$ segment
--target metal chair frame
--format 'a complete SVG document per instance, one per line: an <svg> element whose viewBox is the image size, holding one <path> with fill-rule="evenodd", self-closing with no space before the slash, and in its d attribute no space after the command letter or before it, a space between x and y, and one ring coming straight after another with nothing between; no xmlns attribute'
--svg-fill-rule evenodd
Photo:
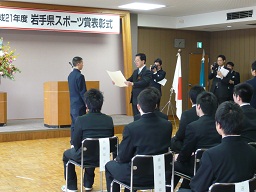
<svg viewBox="0 0 256 192"><path fill-rule="evenodd" d="M134 186L134 175L139 175L142 169L141 166L147 164L148 164L154 169L153 160L154 155L137 155L133 157L131 161L131 170L130 185L128 185L115 179L111 182L111 192L113 192L113 187L114 183L116 183L120 185L120 191L122 186L130 190L130 191L137 190L149 190L149 188L152 192L154 188L154 185L150 186ZM173 164L174 160L174 152L170 151L166 153L164 153L165 157L165 168L166 172L168 170L167 166L171 166L172 175L171 178L171 185L166 185L164 186L169 187L171 188L171 192L173 192L174 188L173 189L174 181L174 168ZM140 160L143 159L139 164L138 161L139 160ZM154 171L154 170L152 170L152 174ZM138 172L139 170L139 173L136 173L136 171Z"/></svg>
<svg viewBox="0 0 256 192"><path fill-rule="evenodd" d="M67 192L68 176L68 166L70 163L77 166L81 167L81 192L83 192L84 191L83 186L83 182L84 168L95 168L100 166L95 166L88 164L87 165L84 161L84 156L88 150L88 145L90 144L94 144L93 146L95 147L96 143L98 148L96 148L92 149L95 151L95 155L98 154L100 159L99 148L99 140L100 138L87 138L82 141L81 152L81 163L75 162L77 161L69 160L66 164L66 192ZM107 137L105 138L109 138L110 146L110 153L117 152L118 154L118 148L119 140L117 136L113 136L111 137ZM100 171L100 182L101 190L99 191L103 191L103 171Z"/></svg>
<svg viewBox="0 0 256 192"><path fill-rule="evenodd" d="M204 148L200 148L202 149L197 149L195 153L194 160L194 168L193 175L194 173L193 177L195 175L200 163L200 161L204 152L205 151L208 149ZM181 177L182 178L186 179L187 180L191 180L192 176L187 175L177 171L174 171L174 174Z"/></svg>
<svg viewBox="0 0 256 192"><path fill-rule="evenodd" d="M237 183L216 183L212 184L209 188L209 192L235 192L235 184ZM256 176L255 176L251 179L247 180L249 183L250 192L255 192L256 190Z"/></svg>

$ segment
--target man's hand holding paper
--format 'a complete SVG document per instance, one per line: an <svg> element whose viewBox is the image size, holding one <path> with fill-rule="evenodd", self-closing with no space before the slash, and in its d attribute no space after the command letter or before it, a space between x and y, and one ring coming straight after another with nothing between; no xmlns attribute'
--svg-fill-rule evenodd
<svg viewBox="0 0 256 192"><path fill-rule="evenodd" d="M121 71L119 70L120 71L116 71L112 72L108 71L107 72L111 79L113 84L119 87L127 87L127 84L125 84L126 80Z"/></svg>

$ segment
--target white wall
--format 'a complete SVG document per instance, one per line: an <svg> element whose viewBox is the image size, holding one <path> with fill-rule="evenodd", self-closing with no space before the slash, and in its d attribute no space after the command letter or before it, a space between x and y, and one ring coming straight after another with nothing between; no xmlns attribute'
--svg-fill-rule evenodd
<svg viewBox="0 0 256 192"><path fill-rule="evenodd" d="M7 119L43 118L43 83L49 81L66 81L68 75L71 71L71 67L68 63L75 56L81 56L84 60L84 67L82 71L86 80L93 81L100 81L100 89L104 94L105 100L102 111L107 114L125 114L125 92L124 88L119 88L112 85L111 81L106 72L107 69L111 71L118 70L123 71L123 55L121 35L92 34L82 33L69 33L53 32L33 31L4 30L0 29L0 36L4 38L4 43L10 42L11 48L16 50L19 55L17 59L14 63L23 72L16 74L15 81L1 78L0 91L7 91L8 97L7 111L8 110Z"/></svg>

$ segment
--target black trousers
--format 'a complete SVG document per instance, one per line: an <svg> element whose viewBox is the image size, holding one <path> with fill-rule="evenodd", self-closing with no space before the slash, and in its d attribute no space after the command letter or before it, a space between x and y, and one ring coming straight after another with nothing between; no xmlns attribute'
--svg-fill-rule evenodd
<svg viewBox="0 0 256 192"><path fill-rule="evenodd" d="M64 171L64 178L67 179L66 176L66 163L71 159L77 162L80 162L81 158L81 154L77 153L74 148L72 148L67 150L66 150L63 155ZM75 165L71 164L69 164L68 169L68 181L67 188L71 190L77 190L77 176L75 170ZM94 172L95 168L86 168L84 174L84 187L86 187L91 188L94 182L94 178L95 176Z"/></svg>

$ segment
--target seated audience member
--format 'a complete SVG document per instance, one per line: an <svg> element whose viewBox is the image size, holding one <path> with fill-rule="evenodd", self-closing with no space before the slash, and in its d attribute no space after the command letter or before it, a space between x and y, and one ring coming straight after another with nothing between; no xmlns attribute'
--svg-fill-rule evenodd
<svg viewBox="0 0 256 192"><path fill-rule="evenodd" d="M234 87L234 91L233 98L236 104L240 105L240 106L244 114L243 128L241 134L242 139L246 142L256 142L256 109L253 108L250 104L251 99L253 94L253 88L250 84L244 83L240 83L242 84L239 84Z"/></svg>
<svg viewBox="0 0 256 192"><path fill-rule="evenodd" d="M251 71L253 78L249 80L246 81L246 83L250 84L253 88L254 89L252 98L250 102L251 106L255 108L256 110L256 61L254 61L251 66Z"/></svg>
<svg viewBox="0 0 256 192"><path fill-rule="evenodd" d="M158 89L154 87L151 87L152 91L154 91L157 95L158 96L157 99L157 103L156 108L154 112L156 115L164 119L168 120L168 116L165 114L161 112L160 111L159 106L161 95ZM134 121L138 120L139 118L140 120L141 115L140 113L134 116Z"/></svg>
<svg viewBox="0 0 256 192"><path fill-rule="evenodd" d="M199 119L191 123L187 126L185 135L184 144L179 154L175 163L174 170L191 176L193 175L194 161L194 153L197 149L204 148L209 148L215 146L221 142L221 138L216 130L215 125L214 115L217 108L218 103L217 102L217 98L211 93L205 91L198 95L196 102L196 111ZM189 188L186 182L183 182L182 185L183 188ZM175 176L175 183L177 183L179 178Z"/></svg>
<svg viewBox="0 0 256 192"><path fill-rule="evenodd" d="M183 112L180 119L179 128L175 136L172 138L171 143L171 149L176 152L180 152L181 148L182 148L185 136L185 131L188 124L194 121L198 120L199 117L197 116L196 109L196 101L197 97L200 93L204 91L204 89L202 86L196 85L190 89L189 94L190 101L192 104L192 108Z"/></svg>
<svg viewBox="0 0 256 192"><path fill-rule="evenodd" d="M111 117L100 112L103 104L103 97L102 93L98 90L94 89L91 89L85 93L85 101L87 109L87 114L82 116L78 117L75 123L74 136L73 142L74 148L69 149L65 151L63 155L64 169L64 175L66 175L65 170L65 166L67 162L71 159L79 163L81 159L81 142L86 138L99 138L110 137L114 135L114 128L113 121ZM68 192L77 192L77 178L75 170L75 166L73 164L69 164L68 171ZM89 191L93 189L92 188L94 181L94 168L86 168L84 175L84 184L85 190ZM92 156L93 157L84 157L84 162L96 162L92 165L97 165L99 164L97 155L96 157ZM66 185L62 186L62 191L65 191Z"/></svg>
<svg viewBox="0 0 256 192"><path fill-rule="evenodd" d="M129 124L125 126L123 133L123 137L122 141L119 146L119 152L115 160L108 162L105 167L106 180L107 186L107 191L110 191L110 185L114 178L125 183L130 183L130 173L131 160L136 154L144 155L151 154L151 155L164 153L167 152L170 145L170 140L172 132L172 124L168 121L158 116L154 113L156 106L158 96L152 89L151 87L145 89L139 94L138 99L138 109L141 115L140 119ZM148 178L134 178L135 180L134 185L145 185L151 183L153 183L151 174ZM115 184L114 183L113 190L115 192L119 191L119 185Z"/></svg>
<svg viewBox="0 0 256 192"><path fill-rule="evenodd" d="M229 101L221 104L218 108L215 116L216 126L218 133L222 136L222 140L220 144L212 148L205 151L201 159L201 164L196 174L192 179L190 185L193 192L206 192L210 186L214 183L220 183L239 182L247 180L253 177L256 173L256 151L253 147L242 141L241 137L239 136L242 130L243 114L242 110L236 103Z"/></svg>

